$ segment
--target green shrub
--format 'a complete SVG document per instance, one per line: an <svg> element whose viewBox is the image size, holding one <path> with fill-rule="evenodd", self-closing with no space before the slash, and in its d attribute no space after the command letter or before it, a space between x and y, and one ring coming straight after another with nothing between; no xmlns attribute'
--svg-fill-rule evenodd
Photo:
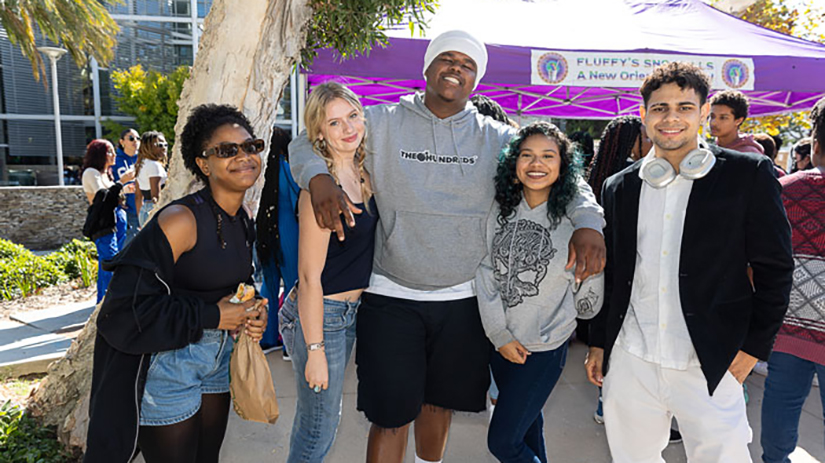
<svg viewBox="0 0 825 463"><path fill-rule="evenodd" d="M94 244L89 241L73 240L56 251L44 257L35 255L24 247L0 238L0 299L8 300L33 294L42 288L62 282L79 278L84 286L89 286L96 280L97 270L97 253Z"/></svg>
<svg viewBox="0 0 825 463"><path fill-rule="evenodd" d="M69 279L83 278L84 273L89 273L89 266L96 268L93 273L96 273L97 252L94 244L90 241L83 241L75 239L58 249L44 258L52 262L66 274Z"/></svg>
<svg viewBox="0 0 825 463"><path fill-rule="evenodd" d="M65 450L57 440L55 431L51 428L43 427L39 425L19 407L13 405L8 401L0 407L0 463L36 462L41 463L68 463L77 461L77 458Z"/></svg>
<svg viewBox="0 0 825 463"><path fill-rule="evenodd" d="M32 255L31 251L30 251L23 246L4 239L0 238L0 259L4 260L11 259L17 257L21 255Z"/></svg>

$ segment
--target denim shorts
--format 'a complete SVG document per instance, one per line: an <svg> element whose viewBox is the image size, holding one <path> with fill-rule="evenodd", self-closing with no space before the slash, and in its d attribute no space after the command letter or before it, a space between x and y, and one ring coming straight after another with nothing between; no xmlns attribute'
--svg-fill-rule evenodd
<svg viewBox="0 0 825 463"><path fill-rule="evenodd" d="M227 331L219 330L204 330L202 338L197 342L177 350L160 352L152 355L141 404L140 426L166 426L184 421L195 415L200 408L202 394L219 394L229 392L229 365L233 342Z"/></svg>

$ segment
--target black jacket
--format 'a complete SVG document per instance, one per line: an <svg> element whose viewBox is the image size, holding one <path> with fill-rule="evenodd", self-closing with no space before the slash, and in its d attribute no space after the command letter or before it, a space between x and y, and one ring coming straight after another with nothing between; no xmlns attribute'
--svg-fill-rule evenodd
<svg viewBox="0 0 825 463"><path fill-rule="evenodd" d="M151 353L181 348L200 339L204 329L216 329L221 318L217 304L207 304L197 297L173 293L171 289L174 285L174 261L171 247L157 221L153 219L145 227L114 260L103 265L104 269L114 273L97 320L98 329L95 346L90 406L90 416L85 463L128 463L135 453L139 423L139 410Z"/></svg>
<svg viewBox="0 0 825 463"><path fill-rule="evenodd" d="M772 162L767 157L740 153L711 146L718 160L708 176L694 181L687 208L680 254L679 281L681 304L689 334L708 383L708 391L712 394L739 350L766 361L788 306L793 270L791 231L780 195L781 187L775 176ZM603 374L608 372L610 354L620 330L629 304L634 276L637 250L637 230L640 194L643 180L638 176L641 160L605 181L602 196L607 225L604 231L607 253L604 306L591 326L590 345L605 348ZM753 269L753 287L747 274L748 264Z"/></svg>

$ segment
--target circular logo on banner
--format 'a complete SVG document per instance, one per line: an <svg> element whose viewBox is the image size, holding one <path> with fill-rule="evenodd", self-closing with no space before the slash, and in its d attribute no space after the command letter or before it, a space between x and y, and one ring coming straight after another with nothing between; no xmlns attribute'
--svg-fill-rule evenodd
<svg viewBox="0 0 825 463"><path fill-rule="evenodd" d="M568 71L568 64L566 59L561 54L551 52L543 55L538 59L537 68L539 74L543 80L551 84L556 84L562 81L566 78Z"/></svg>
<svg viewBox="0 0 825 463"><path fill-rule="evenodd" d="M722 78L725 84L730 87L736 89L743 87L748 81L750 77L748 67L742 61L735 59L729 59L722 65Z"/></svg>

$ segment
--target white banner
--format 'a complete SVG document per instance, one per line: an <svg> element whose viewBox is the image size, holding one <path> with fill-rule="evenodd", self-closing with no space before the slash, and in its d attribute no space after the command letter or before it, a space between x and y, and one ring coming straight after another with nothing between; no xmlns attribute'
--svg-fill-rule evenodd
<svg viewBox="0 0 825 463"><path fill-rule="evenodd" d="M711 75L713 89L754 90L754 67L753 60L749 58L734 58L710 56L633 53L570 52L542 50L532 50L531 64L532 68L531 84L536 85L561 85L585 87L605 87L638 88L649 73L657 66L672 61L692 62Z"/></svg>

